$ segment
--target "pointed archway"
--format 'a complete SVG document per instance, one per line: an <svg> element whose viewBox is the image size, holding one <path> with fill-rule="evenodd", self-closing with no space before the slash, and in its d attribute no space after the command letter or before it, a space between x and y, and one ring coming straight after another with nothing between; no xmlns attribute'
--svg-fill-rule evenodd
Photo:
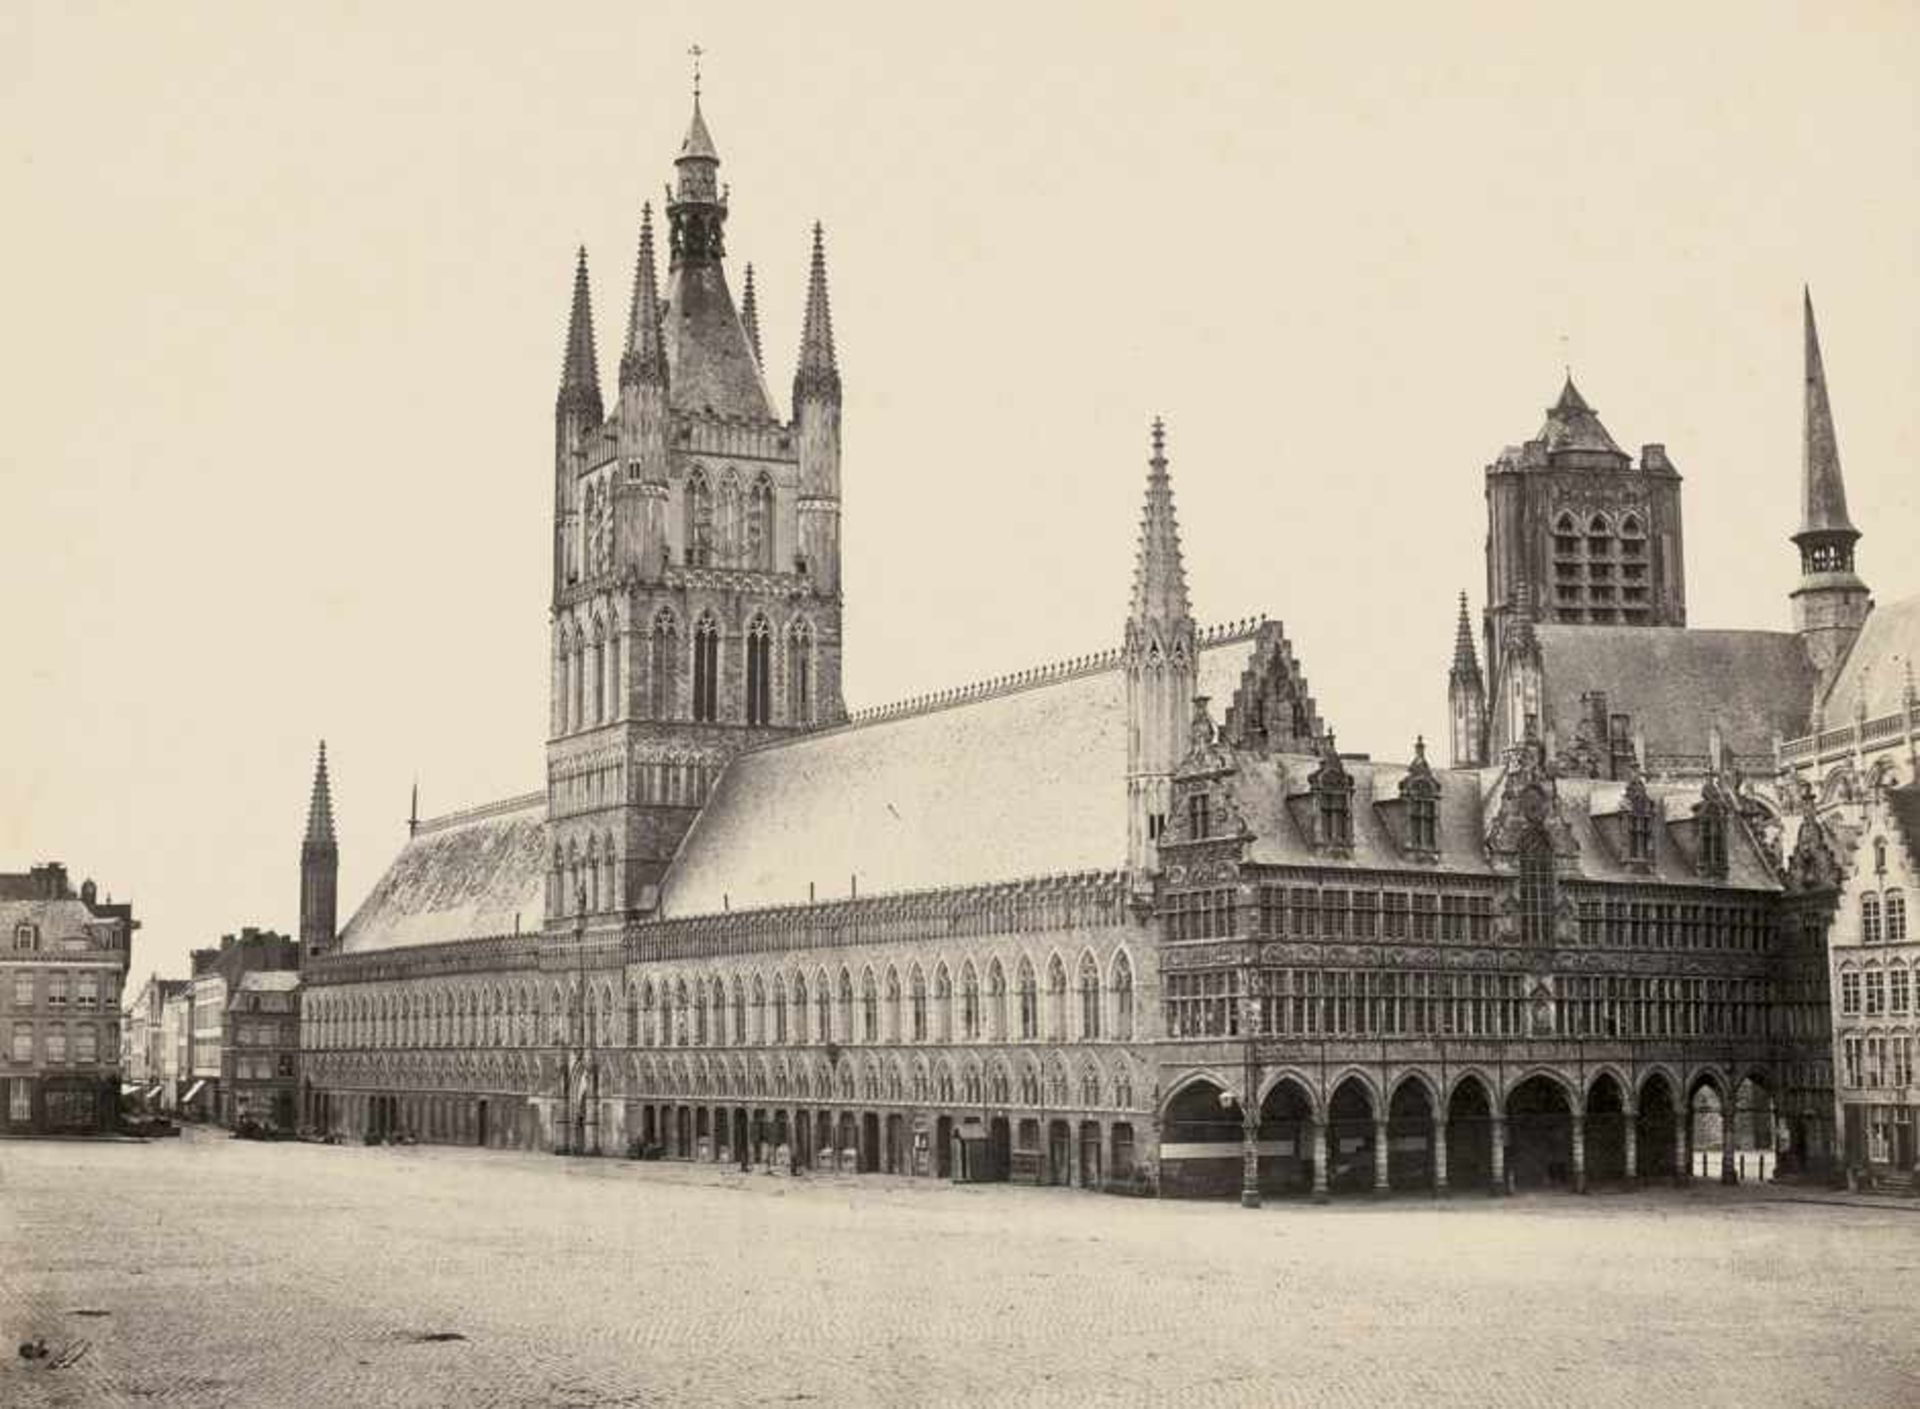
<svg viewBox="0 0 1920 1409"><path fill-rule="evenodd" d="M1514 1188L1571 1187L1574 1181L1573 1127L1574 1105L1569 1090L1561 1080L1541 1072L1522 1081L1507 1098L1507 1168Z"/></svg>

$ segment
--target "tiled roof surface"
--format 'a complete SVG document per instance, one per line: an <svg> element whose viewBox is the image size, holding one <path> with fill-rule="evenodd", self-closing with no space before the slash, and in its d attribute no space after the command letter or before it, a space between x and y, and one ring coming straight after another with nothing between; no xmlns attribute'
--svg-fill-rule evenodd
<svg viewBox="0 0 1920 1409"><path fill-rule="evenodd" d="M297 970L249 970L242 975L238 987L239 991L288 992L300 987L301 977Z"/></svg>
<svg viewBox="0 0 1920 1409"><path fill-rule="evenodd" d="M1404 856L1373 805L1397 799L1407 766L1348 759L1342 764L1354 783L1352 856L1342 859L1316 852L1285 805L1285 798L1306 793L1319 759L1301 754L1280 757L1241 759L1235 779L1235 797L1254 836L1247 859L1259 865L1401 870L1426 868ZM1581 878L1755 889L1777 889L1771 870L1736 827L1729 836L1728 878L1716 882L1702 879L1664 827L1656 827L1654 868L1649 875L1630 871L1602 838L1593 818L1620 811L1626 783L1563 777L1556 782L1560 809L1578 846ZM1454 874L1492 874L1484 839L1499 805L1502 769L1433 771L1441 788L1439 826L1440 857L1432 868ZM1647 783L1647 791L1669 823L1689 822L1702 793L1698 783Z"/></svg>
<svg viewBox="0 0 1920 1409"><path fill-rule="evenodd" d="M1710 630L1675 627L1541 625L1536 630L1544 661L1550 724L1564 748L1587 713L1580 700L1583 692L1605 691L1609 713L1629 713L1652 755L1706 755L1710 724L1717 723L1728 748L1740 755L1771 755L1775 733L1790 739L1806 732L1816 675L1799 636L1785 632Z"/></svg>
<svg viewBox="0 0 1920 1409"><path fill-rule="evenodd" d="M544 925L546 850L545 800L536 794L438 822L423 823L417 834L411 837L342 931L340 951L352 953L489 936L522 930L537 931Z"/></svg>
<svg viewBox="0 0 1920 1409"><path fill-rule="evenodd" d="M1126 687L1120 668L1111 666L943 708L828 731L742 754L730 764L663 882L661 913L680 916L807 901L811 882L820 900L848 895L855 876L862 896L1125 867L1127 858ZM1197 691L1219 700L1230 697L1248 660L1251 644L1243 637L1200 651Z"/></svg>
<svg viewBox="0 0 1920 1409"><path fill-rule="evenodd" d="M707 412L762 421L774 419L771 401L719 263L702 261L685 264L671 272L662 329L669 366L669 399L675 409L698 413Z"/></svg>
<svg viewBox="0 0 1920 1409"><path fill-rule="evenodd" d="M0 947L10 944L13 931L23 921L31 923L39 930L42 946L69 938L93 938L88 927L93 917L86 904L77 898L69 897L60 899L0 899Z"/></svg>
<svg viewBox="0 0 1920 1409"><path fill-rule="evenodd" d="M1824 704L1824 723L1829 729L1850 724L1864 701L1866 717L1876 718L1897 712L1901 706L1909 664L1916 680L1920 682L1920 594L1888 603L1876 603L1833 683Z"/></svg>

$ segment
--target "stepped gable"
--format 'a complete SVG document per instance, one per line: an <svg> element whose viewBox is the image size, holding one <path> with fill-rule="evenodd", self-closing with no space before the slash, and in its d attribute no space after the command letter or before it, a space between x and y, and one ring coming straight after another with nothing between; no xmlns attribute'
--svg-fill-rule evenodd
<svg viewBox="0 0 1920 1409"><path fill-rule="evenodd" d="M1280 622L1262 621L1251 658L1227 704L1223 732L1236 748L1266 751L1308 751L1327 731L1298 660Z"/></svg>
<svg viewBox="0 0 1920 1409"><path fill-rule="evenodd" d="M1534 628L1543 663L1548 702L1547 723L1564 747L1588 712L1581 696L1604 691L1609 712L1629 714L1650 756L1705 756L1710 726L1717 724L1727 747L1738 757L1771 757L1775 735L1789 739L1806 733L1817 675L1801 637L1793 633L1649 626L1541 625Z"/></svg>
<svg viewBox="0 0 1920 1409"><path fill-rule="evenodd" d="M1914 596L1873 606L1822 704L1822 717L1827 728L1846 726L1862 713L1870 720L1899 712L1908 689L1908 662L1915 681L1920 683L1920 597Z"/></svg>
<svg viewBox="0 0 1920 1409"><path fill-rule="evenodd" d="M730 763L662 883L660 914L675 917L807 902L848 897L856 883L861 896L1125 869L1128 832L1126 683L1114 651L857 714L846 725L743 752ZM1196 689L1222 698L1231 692L1247 665L1252 625L1201 634Z"/></svg>
<svg viewBox="0 0 1920 1409"><path fill-rule="evenodd" d="M542 930L548 851L544 794L528 794L421 822L342 931L338 952L349 954Z"/></svg>

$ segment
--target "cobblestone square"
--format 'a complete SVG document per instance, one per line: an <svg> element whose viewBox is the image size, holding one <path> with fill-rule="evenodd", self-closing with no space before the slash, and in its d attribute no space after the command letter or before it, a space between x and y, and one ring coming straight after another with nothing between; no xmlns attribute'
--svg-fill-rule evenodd
<svg viewBox="0 0 1920 1409"><path fill-rule="evenodd" d="M168 1403L197 1405L1022 1404L1151 1403L1278 1405L1910 1405L1920 1401L1920 1212L1790 1201L1769 1190L1707 1187L1626 1194L1238 1207L873 1177L791 1179L701 1166L585 1161L477 1150L250 1144L195 1130L177 1142L0 1144L0 1401L9 1405ZM30 1368L12 1347L39 1334L51 1354Z"/></svg>

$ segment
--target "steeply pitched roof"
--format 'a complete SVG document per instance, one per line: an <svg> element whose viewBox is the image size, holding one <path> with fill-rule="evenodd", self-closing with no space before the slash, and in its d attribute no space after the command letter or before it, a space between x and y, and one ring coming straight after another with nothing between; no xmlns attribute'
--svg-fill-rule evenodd
<svg viewBox="0 0 1920 1409"><path fill-rule="evenodd" d="M671 271L662 328L669 371L669 400L674 409L762 420L775 419L772 405L744 326L734 304L720 262L705 260L680 264Z"/></svg>
<svg viewBox="0 0 1920 1409"><path fill-rule="evenodd" d="M1304 793L1320 759L1311 755L1241 756L1237 761L1233 796L1254 836L1247 855L1251 863L1361 871L1425 869L1403 854L1373 804L1397 800L1408 765L1345 759L1342 767L1353 782L1351 856L1338 859L1316 851L1286 806L1286 798ZM1703 879L1663 828L1657 828L1654 865L1650 874L1631 871L1604 841L1593 819L1619 810L1626 783L1563 777L1555 783L1560 811L1577 846L1579 878L1771 890L1778 884L1761 856L1735 832L1728 849L1728 874L1724 880ZM1502 769L1434 769L1431 774L1440 787L1438 822L1438 869L1457 874L1492 874L1485 838L1498 805ZM1645 784L1648 792L1668 823L1690 822L1702 792L1697 782Z"/></svg>
<svg viewBox="0 0 1920 1409"><path fill-rule="evenodd" d="M297 970L249 970L242 975L238 987L238 992L290 992L300 987L301 975Z"/></svg>
<svg viewBox="0 0 1920 1409"><path fill-rule="evenodd" d="M339 951L349 953L539 930L544 919L547 839L544 795L533 794L421 823L342 931Z"/></svg>
<svg viewBox="0 0 1920 1409"><path fill-rule="evenodd" d="M1864 702L1867 718L1879 718L1900 710L1909 668L1920 683L1920 594L1886 603L1876 603L1829 690L1823 706L1824 723L1829 728L1851 723Z"/></svg>
<svg viewBox="0 0 1920 1409"><path fill-rule="evenodd" d="M92 932L89 927L94 917L87 905L75 896L55 899L37 898L0 898L0 947L11 945L14 931L21 922L31 923L38 930L43 948L66 939L82 938L91 940Z"/></svg>
<svg viewBox="0 0 1920 1409"><path fill-rule="evenodd" d="M1804 296L1804 360L1805 394L1803 424L1803 515L1800 535L1835 532L1858 536L1850 520L1818 335L1809 290Z"/></svg>
<svg viewBox="0 0 1920 1409"><path fill-rule="evenodd" d="M1544 442L1549 454L1561 451L1598 451L1620 456L1624 454L1574 385L1569 374L1559 399L1548 411L1546 420L1536 438Z"/></svg>
<svg viewBox="0 0 1920 1409"><path fill-rule="evenodd" d="M1710 726L1718 724L1726 746L1739 756L1771 756L1775 733L1786 739L1805 733L1817 677L1800 638L1793 633L1660 627L1539 625L1535 630L1543 657L1549 716L1544 725L1556 731L1563 746L1587 714L1581 696L1603 690L1609 713L1630 713L1634 730L1643 734L1649 754L1705 756Z"/></svg>
<svg viewBox="0 0 1920 1409"><path fill-rule="evenodd" d="M1127 861L1126 684L1111 658L1097 667L957 704L806 736L739 755L727 768L662 883L661 914L673 917L807 901L810 883L821 900L848 895L854 877L862 896L1123 868ZM1219 699L1230 696L1248 659L1249 642L1244 635L1201 649L1195 689Z"/></svg>

